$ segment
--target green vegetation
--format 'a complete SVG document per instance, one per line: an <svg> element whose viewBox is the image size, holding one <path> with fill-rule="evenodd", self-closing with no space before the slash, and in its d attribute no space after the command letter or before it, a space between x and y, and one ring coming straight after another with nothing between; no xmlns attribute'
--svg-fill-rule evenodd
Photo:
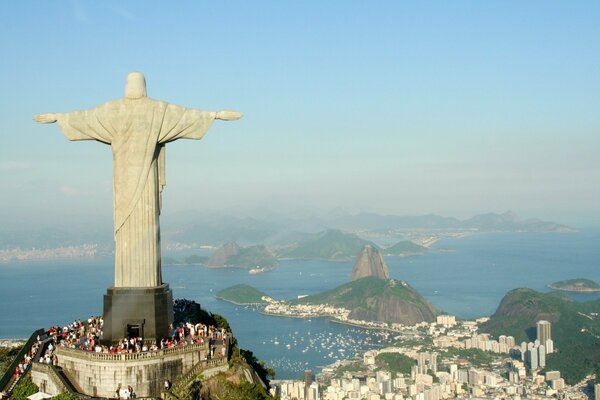
<svg viewBox="0 0 600 400"><path fill-rule="evenodd" d="M600 291L600 284L594 281L588 279L580 278L576 278L578 279L573 279L555 282L547 286L553 289L566 291L581 292L585 292Z"/></svg>
<svg viewBox="0 0 600 400"><path fill-rule="evenodd" d="M489 366L494 360L496 353L487 352L480 349L473 348L469 349L461 349L450 347L446 351L441 353L441 356L445 358L453 358L453 357L467 360L473 365L478 367L483 366Z"/></svg>
<svg viewBox="0 0 600 400"><path fill-rule="evenodd" d="M403 354L399 353L381 353L376 356L376 363L379 369L390 371L392 374L392 378L394 378L399 374L410 375L412 366L416 365L416 361L413 359Z"/></svg>
<svg viewBox="0 0 600 400"><path fill-rule="evenodd" d="M517 342L536 340L536 322L543 319L552 322L552 337L556 352L548 355L546 361L548 370L559 370L567 384L577 383L587 375L600 368L600 321L596 313L600 310L600 300L589 302L577 302L569 299L557 292L547 293L540 293L530 289L516 289L509 292L502 300L497 310L490 320L480 327L480 331L490 333L496 336L503 335L513 335Z"/></svg>
<svg viewBox="0 0 600 400"><path fill-rule="evenodd" d="M76 394L69 392L63 392L53 397L52 396L52 400L79 400L79 398Z"/></svg>
<svg viewBox="0 0 600 400"><path fill-rule="evenodd" d="M247 400L274 400L261 385L254 383L250 383L244 380L243 380L238 384L233 383L220 374L213 378L218 388L218 395L209 397L212 398L216 398L220 400L238 400L242 399Z"/></svg>
<svg viewBox="0 0 600 400"><path fill-rule="evenodd" d="M268 367L250 351L241 349L237 346L237 340L233 336L228 353L230 356L229 363L230 370L205 380L201 373L197 375L193 381L185 385L182 376L175 381L173 387L173 396L180 400L193 400L201 398L226 400L224 399L274 400L256 378L257 376L268 385L270 379L274 378L275 374L274 370ZM210 313L202 309L199 304L188 300L176 300L177 310L174 318L176 323L184 321L197 322L214 325L220 328L230 329L228 321L220 315ZM246 382L246 376L249 366L256 374L252 373L254 383ZM75 400L68 398L63 398L59 400ZM241 372L245 368L246 372Z"/></svg>
<svg viewBox="0 0 600 400"><path fill-rule="evenodd" d="M174 323L175 325L182 322L199 323L207 325L212 325L218 328L230 329L228 321L220 315L211 313L201 308L199 304L195 302L186 300L176 300L186 302L185 307L179 310L175 310L174 317Z"/></svg>
<svg viewBox="0 0 600 400"><path fill-rule="evenodd" d="M362 372L365 368L361 361L355 361L354 362L348 363L337 368L334 375L337 378L342 378L345 373L347 372L351 373L355 373Z"/></svg>
<svg viewBox="0 0 600 400"><path fill-rule="evenodd" d="M292 301L291 304L327 304L338 307L343 307L351 310L350 317L355 319L412 325L424 321L433 321L438 312L429 302L407 283L391 279L382 279L374 277L365 277L340 286L332 290Z"/></svg>
<svg viewBox="0 0 600 400"><path fill-rule="evenodd" d="M23 346L18 346L16 347L7 348L5 347L0 347L0 376L4 375L4 374L19 352Z"/></svg>
<svg viewBox="0 0 600 400"><path fill-rule="evenodd" d="M332 229L319 233L301 243L295 248L280 255L285 258L308 259L341 260L348 260L357 255L365 245L369 245L377 247L374 243L364 240L353 234L346 234L338 230Z"/></svg>
<svg viewBox="0 0 600 400"><path fill-rule="evenodd" d="M271 368L266 366L264 361L260 360L254 355L252 351L248 350L240 349L239 352L240 356L252 367L261 379L264 382L268 385L271 379L275 379L275 371Z"/></svg>
<svg viewBox="0 0 600 400"><path fill-rule="evenodd" d="M262 304L267 303L261 298L266 295L266 294L248 285L244 284L240 284L224 289L220 291L216 294L217 299L219 299L240 305L258 304Z"/></svg>
<svg viewBox="0 0 600 400"><path fill-rule="evenodd" d="M400 241L394 245L383 250L382 253L386 255L400 256L421 255L425 254L428 250L428 248L414 243L410 241Z"/></svg>
<svg viewBox="0 0 600 400"><path fill-rule="evenodd" d="M11 399L16 400L27 400L27 396L29 396L39 391L38 387L32 382L31 378L30 373L27 373L19 379L19 381L13 390L12 394Z"/></svg>

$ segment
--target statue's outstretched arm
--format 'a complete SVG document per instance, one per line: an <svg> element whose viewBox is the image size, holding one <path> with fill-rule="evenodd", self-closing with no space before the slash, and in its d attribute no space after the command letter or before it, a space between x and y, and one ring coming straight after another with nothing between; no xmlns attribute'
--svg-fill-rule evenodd
<svg viewBox="0 0 600 400"><path fill-rule="evenodd" d="M34 116L33 118L35 122L42 123L53 123L57 122L58 118L58 114L52 113L46 113L44 114L39 114Z"/></svg>
<svg viewBox="0 0 600 400"><path fill-rule="evenodd" d="M218 119L227 121L238 120L242 117L242 113L236 111L228 110L222 110L224 111L220 111L216 112L215 120L216 119Z"/></svg>

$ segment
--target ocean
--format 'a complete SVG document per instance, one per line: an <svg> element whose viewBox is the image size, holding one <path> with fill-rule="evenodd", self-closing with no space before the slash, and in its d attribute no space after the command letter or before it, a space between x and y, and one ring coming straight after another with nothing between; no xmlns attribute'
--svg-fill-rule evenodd
<svg viewBox="0 0 600 400"><path fill-rule="evenodd" d="M479 234L456 239L445 239L435 243L428 255L412 257L386 257L391 277L407 281L439 309L465 319L491 315L507 291L519 287L527 287L540 291L549 291L548 284L559 280L582 277L600 282L600 231L584 231L570 234L544 233ZM330 289L349 281L353 262L284 260L276 270L264 274L252 275L241 269L211 269L198 266L163 266L163 279L170 284L176 298L194 299L209 311L221 314L228 319L241 347L252 350L256 356L274 368L278 379L300 378L306 368L315 370L338 359L349 357L368 349L387 345L393 341L393 335L332 323L324 318L300 319L266 316L254 309L237 306L215 299L215 293L221 289L239 283L249 284L278 299L289 299ZM108 258L5 263L0 265L0 302L3 310L0 314L0 338L25 338L36 329L102 314L102 298L113 279L113 260ZM568 295L583 302L600 298L600 293ZM166 252L167 257L184 257L181 253Z"/></svg>

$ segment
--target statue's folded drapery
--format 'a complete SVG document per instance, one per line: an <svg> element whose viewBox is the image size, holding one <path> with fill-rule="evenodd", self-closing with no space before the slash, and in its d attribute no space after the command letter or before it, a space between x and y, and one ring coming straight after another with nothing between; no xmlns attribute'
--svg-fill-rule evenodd
<svg viewBox="0 0 600 400"><path fill-rule="evenodd" d="M115 248L115 287L153 287L162 284L160 260L160 232L159 228L160 194L165 183L164 165L165 143L181 138L201 139L213 123L216 113L190 109L143 97L139 99L122 99L109 102L89 110L58 114L58 123L68 140L95 140L111 145L113 156L113 192Z"/></svg>

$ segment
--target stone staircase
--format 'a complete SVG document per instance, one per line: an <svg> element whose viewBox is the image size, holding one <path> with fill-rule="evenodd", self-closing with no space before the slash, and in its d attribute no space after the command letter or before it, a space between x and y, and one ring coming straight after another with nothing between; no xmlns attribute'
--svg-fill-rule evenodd
<svg viewBox="0 0 600 400"><path fill-rule="evenodd" d="M226 357L221 357L208 360L204 360L199 362L185 374L177 378L170 390L162 391L161 396L165 400L179 400L178 393L186 389L203 371L214 370L215 373L219 371L219 367L227 366L228 361Z"/></svg>

